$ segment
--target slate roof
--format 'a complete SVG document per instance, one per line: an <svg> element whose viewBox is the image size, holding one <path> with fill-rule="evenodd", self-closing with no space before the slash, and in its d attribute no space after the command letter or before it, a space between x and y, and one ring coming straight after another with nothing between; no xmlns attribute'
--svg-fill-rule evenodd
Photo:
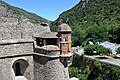
<svg viewBox="0 0 120 80"><path fill-rule="evenodd" d="M58 32L71 32L71 29L69 25L64 23L60 25L59 26Z"/></svg>
<svg viewBox="0 0 120 80"><path fill-rule="evenodd" d="M100 45L101 45L107 48L111 49L112 53L112 54L116 54L118 52L114 51L119 47L120 47L120 44L111 43L107 41L99 44Z"/></svg>
<svg viewBox="0 0 120 80"><path fill-rule="evenodd" d="M57 35L59 33L55 32L44 32L34 35L34 37L41 38L58 38Z"/></svg>

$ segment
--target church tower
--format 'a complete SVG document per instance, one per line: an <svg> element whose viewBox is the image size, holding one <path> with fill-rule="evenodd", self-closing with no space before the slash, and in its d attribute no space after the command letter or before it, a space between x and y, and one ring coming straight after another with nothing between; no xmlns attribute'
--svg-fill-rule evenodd
<svg viewBox="0 0 120 80"><path fill-rule="evenodd" d="M71 30L70 26L64 23L60 25L59 24L58 35L60 39L60 52L61 56L61 60L67 67L69 65L72 54L71 53Z"/></svg>

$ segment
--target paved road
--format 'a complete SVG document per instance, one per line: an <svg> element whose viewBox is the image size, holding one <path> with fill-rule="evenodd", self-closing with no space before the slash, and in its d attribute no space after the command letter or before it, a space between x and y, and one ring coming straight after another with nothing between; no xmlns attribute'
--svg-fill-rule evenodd
<svg viewBox="0 0 120 80"><path fill-rule="evenodd" d="M108 56L108 59L99 59L101 62L105 62L114 65L120 66L120 59L116 59ZM85 57L92 58L92 59L95 59L96 58L96 56L87 56L86 54ZM98 59L98 58L97 58Z"/></svg>
<svg viewBox="0 0 120 80"><path fill-rule="evenodd" d="M116 59L109 56L106 56L108 59L99 59L100 61L105 62L114 65L120 66L120 59ZM82 54L84 54L84 49L83 48L79 48L79 49L78 48L74 48L74 53L79 55L80 57ZM87 56L87 55L84 55L85 57L89 57L89 58L95 59L96 57L100 57L100 56ZM78 50L77 50L78 49Z"/></svg>

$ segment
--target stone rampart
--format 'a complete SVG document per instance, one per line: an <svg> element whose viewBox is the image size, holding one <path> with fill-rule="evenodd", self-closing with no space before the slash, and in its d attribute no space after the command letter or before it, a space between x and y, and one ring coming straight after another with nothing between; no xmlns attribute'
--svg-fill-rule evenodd
<svg viewBox="0 0 120 80"><path fill-rule="evenodd" d="M30 39L13 39L9 40L1 40L0 43L0 72L1 70L0 75L0 80L16 80L14 79L20 76L15 76L14 66L16 62L22 63L21 64L23 68L24 71L25 64L23 64L23 61L27 62L28 64L24 73L25 74L21 76L29 80L68 80L69 78L68 70L67 67L63 67L65 66L61 63L60 59L60 55L56 56L58 55L52 56L54 55L46 55L39 53L35 53L34 50L34 40Z"/></svg>
<svg viewBox="0 0 120 80"><path fill-rule="evenodd" d="M34 55L33 60L34 58L34 80L68 80L69 76L67 68L66 69L62 63L61 63L59 58L58 57L54 58L52 58L44 56L38 56Z"/></svg>
<svg viewBox="0 0 120 80"><path fill-rule="evenodd" d="M49 32L50 30L49 26L47 25L43 26L45 25L42 25L42 23L36 23L34 24L29 21L29 19L25 18L19 18L21 19L15 18L1 17L0 18L0 38L1 40L14 39L22 39L20 38L28 39L28 38L32 39L32 36L37 33L44 32Z"/></svg>
<svg viewBox="0 0 120 80"><path fill-rule="evenodd" d="M15 55L19 55L27 53L25 54L29 53L27 54L32 53L33 53L33 40L21 39L16 39L12 40L1 40L0 43L0 57L10 56Z"/></svg>

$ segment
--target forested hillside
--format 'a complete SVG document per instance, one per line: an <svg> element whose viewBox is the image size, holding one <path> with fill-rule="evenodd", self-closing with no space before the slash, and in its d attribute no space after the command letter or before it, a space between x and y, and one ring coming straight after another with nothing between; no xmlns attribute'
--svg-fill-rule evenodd
<svg viewBox="0 0 120 80"><path fill-rule="evenodd" d="M73 45L85 45L88 41L89 40L93 41L94 43L98 42L109 41L117 43L120 43L120 11L120 0L81 0L76 6L69 10L62 13L57 20L51 23L51 30L56 31L57 27L59 24L64 22L70 25L72 29L72 37Z"/></svg>

